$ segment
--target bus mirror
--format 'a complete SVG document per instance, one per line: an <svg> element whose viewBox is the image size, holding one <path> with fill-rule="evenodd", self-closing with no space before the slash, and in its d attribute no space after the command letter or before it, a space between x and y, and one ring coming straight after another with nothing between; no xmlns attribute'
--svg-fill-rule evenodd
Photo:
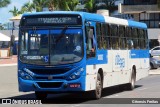
<svg viewBox="0 0 160 107"><path fill-rule="evenodd" d="M93 29L89 29L89 38L93 38Z"/></svg>
<svg viewBox="0 0 160 107"><path fill-rule="evenodd" d="M87 22L86 21L85 26L89 26L90 28L91 22Z"/></svg>

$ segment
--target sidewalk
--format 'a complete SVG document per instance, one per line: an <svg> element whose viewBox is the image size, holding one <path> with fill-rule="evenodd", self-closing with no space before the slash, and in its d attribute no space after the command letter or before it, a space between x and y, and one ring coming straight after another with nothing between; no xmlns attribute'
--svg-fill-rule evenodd
<svg viewBox="0 0 160 107"><path fill-rule="evenodd" d="M0 58L0 66L10 66L17 65L17 55L13 55L12 57L8 58Z"/></svg>
<svg viewBox="0 0 160 107"><path fill-rule="evenodd" d="M160 68L158 69L154 69L149 71L149 74L152 75L160 75Z"/></svg>

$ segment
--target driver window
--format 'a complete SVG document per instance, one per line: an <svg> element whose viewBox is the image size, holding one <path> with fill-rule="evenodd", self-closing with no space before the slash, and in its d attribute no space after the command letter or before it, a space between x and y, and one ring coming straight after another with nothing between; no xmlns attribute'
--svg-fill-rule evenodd
<svg viewBox="0 0 160 107"><path fill-rule="evenodd" d="M95 51L96 47L95 49L96 42L95 44L96 40L95 42L94 32L94 28L90 27L89 27L87 28L86 29L86 47L87 51L86 49L87 53L87 58L91 57L95 57Z"/></svg>
<svg viewBox="0 0 160 107"><path fill-rule="evenodd" d="M26 32L20 32L22 33L21 42L21 54L28 54L28 33Z"/></svg>

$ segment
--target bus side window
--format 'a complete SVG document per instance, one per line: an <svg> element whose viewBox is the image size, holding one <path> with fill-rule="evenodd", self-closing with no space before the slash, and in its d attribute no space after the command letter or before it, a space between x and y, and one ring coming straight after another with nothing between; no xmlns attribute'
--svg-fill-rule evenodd
<svg viewBox="0 0 160 107"><path fill-rule="evenodd" d="M94 31L94 29L92 28L88 28L90 29L86 29L86 43L87 51L86 49L87 53L87 58L91 57L95 57L95 48L96 50L95 46L96 42L95 44L96 40L95 42Z"/></svg>

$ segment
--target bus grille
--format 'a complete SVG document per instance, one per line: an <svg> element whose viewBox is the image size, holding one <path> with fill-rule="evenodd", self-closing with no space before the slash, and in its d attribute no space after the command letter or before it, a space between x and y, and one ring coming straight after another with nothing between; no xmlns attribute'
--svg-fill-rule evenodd
<svg viewBox="0 0 160 107"><path fill-rule="evenodd" d="M57 88L61 87L61 86L63 82L37 82L37 84L38 84L40 88Z"/></svg>
<svg viewBox="0 0 160 107"><path fill-rule="evenodd" d="M28 69L31 71L36 74L41 75L54 75L63 74L69 71L71 69L66 68L68 69Z"/></svg>
<svg viewBox="0 0 160 107"><path fill-rule="evenodd" d="M48 77L46 77L36 76L35 79L38 80L48 80ZM53 79L65 79L65 77L53 77Z"/></svg>

